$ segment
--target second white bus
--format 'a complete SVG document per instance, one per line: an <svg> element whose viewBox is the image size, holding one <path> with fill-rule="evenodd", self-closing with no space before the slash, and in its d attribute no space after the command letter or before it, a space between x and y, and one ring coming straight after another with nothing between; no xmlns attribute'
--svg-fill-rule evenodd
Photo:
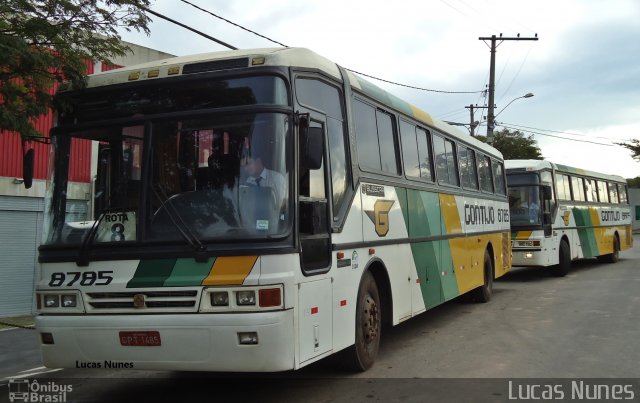
<svg viewBox="0 0 640 403"><path fill-rule="evenodd" d="M552 267L557 275L563 276L567 274L573 260L596 257L601 260L614 263L618 261L620 251L630 248L633 242L630 209L628 202L626 181L621 177L579 169L542 160L506 160L507 178L511 219L513 266L533 266Z"/></svg>

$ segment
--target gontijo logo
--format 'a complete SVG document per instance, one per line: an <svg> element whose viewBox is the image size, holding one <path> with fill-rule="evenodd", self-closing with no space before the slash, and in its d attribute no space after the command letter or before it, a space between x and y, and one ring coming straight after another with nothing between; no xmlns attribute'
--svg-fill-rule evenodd
<svg viewBox="0 0 640 403"><path fill-rule="evenodd" d="M9 400L12 402L18 401L27 402L67 402L67 394L73 391L73 385L62 385L52 381L44 383L40 383L36 380L20 379L11 379L8 384L9 390Z"/></svg>

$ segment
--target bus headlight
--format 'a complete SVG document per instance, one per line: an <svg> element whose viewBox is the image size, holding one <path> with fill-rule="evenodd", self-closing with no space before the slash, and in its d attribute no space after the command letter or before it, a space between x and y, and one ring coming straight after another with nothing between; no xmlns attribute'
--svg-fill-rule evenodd
<svg viewBox="0 0 640 403"><path fill-rule="evenodd" d="M44 307L47 308L56 308L60 306L60 299L59 295L55 294L44 295Z"/></svg>
<svg viewBox="0 0 640 403"><path fill-rule="evenodd" d="M229 297L228 292L224 291L219 291L221 292L212 292L211 295L211 305L214 306L228 306L229 304Z"/></svg>
<svg viewBox="0 0 640 403"><path fill-rule="evenodd" d="M58 292L38 291L36 294L36 301L38 310L42 313L83 313L84 309L80 292L76 290L66 290Z"/></svg>
<svg viewBox="0 0 640 403"><path fill-rule="evenodd" d="M256 301L255 292L254 290L246 290L244 291L237 291L236 294L236 301L238 305L242 306L251 305L255 305Z"/></svg>
<svg viewBox="0 0 640 403"><path fill-rule="evenodd" d="M62 295L62 307L68 308L71 307L76 307L77 305L77 296L72 294L64 294L66 295Z"/></svg>
<svg viewBox="0 0 640 403"><path fill-rule="evenodd" d="M222 287L217 286L215 287L205 288L202 293L199 312L247 312L270 311L278 310L284 308L284 286L281 284L274 284L270 285L246 286Z"/></svg>

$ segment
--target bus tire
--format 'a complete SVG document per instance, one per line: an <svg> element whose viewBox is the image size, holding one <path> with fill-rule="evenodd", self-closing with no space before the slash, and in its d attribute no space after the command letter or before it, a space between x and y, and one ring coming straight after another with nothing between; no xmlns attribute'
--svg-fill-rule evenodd
<svg viewBox="0 0 640 403"><path fill-rule="evenodd" d="M571 265L571 255L570 248L565 239L560 242L559 253L559 261L558 265L554 267L553 272L556 276L560 277L565 276L569 272Z"/></svg>
<svg viewBox="0 0 640 403"><path fill-rule="evenodd" d="M607 263L617 263L619 260L620 243L619 239L617 235L614 235L613 240L613 253L609 254L603 256L603 261Z"/></svg>
<svg viewBox="0 0 640 403"><path fill-rule="evenodd" d="M472 300L476 302L485 303L490 301L492 294L494 271L493 266L493 262L488 250L484 253L484 262L483 266L484 276L484 284L477 288L472 291Z"/></svg>
<svg viewBox="0 0 640 403"><path fill-rule="evenodd" d="M345 355L343 359L343 363L347 369L359 372L364 371L371 367L375 361L378 353L381 333L382 323L380 299L378 288L374 278L370 271L366 271L363 276L360 283L356 305L355 326L355 344L345 351Z"/></svg>

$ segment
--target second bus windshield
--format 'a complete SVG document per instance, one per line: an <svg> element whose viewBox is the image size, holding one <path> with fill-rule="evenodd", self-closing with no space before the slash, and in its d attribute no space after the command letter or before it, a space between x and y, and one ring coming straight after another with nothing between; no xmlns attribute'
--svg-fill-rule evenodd
<svg viewBox="0 0 640 403"><path fill-rule="evenodd" d="M508 173L507 177L508 185L508 197L510 209L510 213L511 225L517 227L537 226L542 224L542 218L541 209L542 201L540 184L541 186L540 176L536 173Z"/></svg>

